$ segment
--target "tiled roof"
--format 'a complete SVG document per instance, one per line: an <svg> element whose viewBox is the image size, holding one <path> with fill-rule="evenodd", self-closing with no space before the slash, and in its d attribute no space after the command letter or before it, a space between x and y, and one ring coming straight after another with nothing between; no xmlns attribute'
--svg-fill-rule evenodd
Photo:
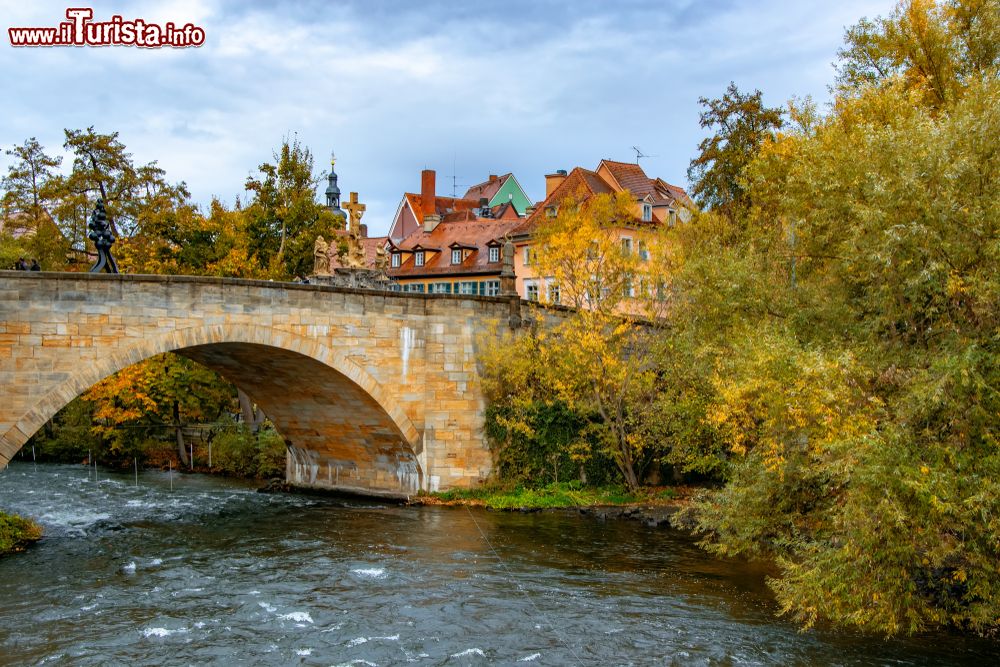
<svg viewBox="0 0 1000 667"><path fill-rule="evenodd" d="M463 199L479 202L480 198L485 198L489 201L492 199L512 174L508 173L491 180L470 187L466 192Z"/></svg>
<svg viewBox="0 0 1000 667"><path fill-rule="evenodd" d="M605 159L601 163L607 166L613 177L620 187L629 191L637 197L641 198L654 193L655 188L654 183L638 164L618 162Z"/></svg>
<svg viewBox="0 0 1000 667"><path fill-rule="evenodd" d="M529 234L544 217L548 206L556 205L564 199L568 197L582 201L595 194L608 193L613 192L612 187L601 178L596 173L580 167L576 167L567 176L544 201L539 203L532 214L527 217L514 231L513 235Z"/></svg>
<svg viewBox="0 0 1000 667"><path fill-rule="evenodd" d="M407 278L428 275L498 273L502 267L502 261L490 263L487 245L490 241L502 239L522 220L473 219L467 220L442 222L431 232L420 230L399 243L397 247L404 250L411 250L416 247L441 248L442 252L425 254L425 265L420 267L415 266L413 255L407 252L402 255L403 262L400 267L387 269L391 277ZM478 248L467 256L461 264L452 265L449 246L456 243L463 246Z"/></svg>
<svg viewBox="0 0 1000 667"><path fill-rule="evenodd" d="M693 204L683 189L665 182L661 179L650 179L639 165L614 161L604 159L598 166L598 171L592 171L579 167L574 168L557 188L542 202L538 203L533 213L512 233L516 236L530 234L546 215L546 208L558 204L568 196L581 202L593 195L627 190L638 199L648 198L653 205L670 205L677 201L693 208ZM606 181L599 173L603 165L615 182Z"/></svg>
<svg viewBox="0 0 1000 667"><path fill-rule="evenodd" d="M478 200L474 201L449 197L435 197L435 211L422 211L422 205L421 194L405 193L404 196L412 209L418 223L422 222L425 215L433 213L443 216L456 211L460 211L469 210L478 206Z"/></svg>

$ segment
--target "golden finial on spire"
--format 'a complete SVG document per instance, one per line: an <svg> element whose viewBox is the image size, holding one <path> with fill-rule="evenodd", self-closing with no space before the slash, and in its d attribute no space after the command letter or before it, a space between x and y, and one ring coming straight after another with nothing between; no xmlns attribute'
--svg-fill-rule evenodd
<svg viewBox="0 0 1000 667"><path fill-rule="evenodd" d="M335 164L336 159L335 156L335 152L331 150L331 152L330 163L332 168Z"/></svg>

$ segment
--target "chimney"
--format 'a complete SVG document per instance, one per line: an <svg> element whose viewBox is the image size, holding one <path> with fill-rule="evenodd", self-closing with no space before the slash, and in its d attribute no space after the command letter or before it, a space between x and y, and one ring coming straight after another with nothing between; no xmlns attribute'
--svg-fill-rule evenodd
<svg viewBox="0 0 1000 667"><path fill-rule="evenodd" d="M488 180L489 182L493 182L497 180L498 178L498 176L494 174L490 174Z"/></svg>
<svg viewBox="0 0 1000 667"><path fill-rule="evenodd" d="M441 220L441 216L435 213L434 214L424 215L423 222L424 231L427 233L433 232L436 227L437 227Z"/></svg>
<svg viewBox="0 0 1000 667"><path fill-rule="evenodd" d="M433 215L437 213L435 205L435 178L436 174L434 170L424 169L421 173L421 209L425 220L428 215Z"/></svg>
<svg viewBox="0 0 1000 667"><path fill-rule="evenodd" d="M560 186L567 177L567 171L561 168L554 173L545 175L546 183L546 198L551 197L552 192Z"/></svg>

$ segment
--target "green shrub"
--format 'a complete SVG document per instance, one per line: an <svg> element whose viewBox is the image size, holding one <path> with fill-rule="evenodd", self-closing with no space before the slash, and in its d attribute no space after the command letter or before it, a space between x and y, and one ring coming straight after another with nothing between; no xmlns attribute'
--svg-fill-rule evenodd
<svg viewBox="0 0 1000 667"><path fill-rule="evenodd" d="M42 535L41 527L34 522L16 515L8 514L0 511L0 554L21 551L31 544L39 540Z"/></svg>
<svg viewBox="0 0 1000 667"><path fill-rule="evenodd" d="M283 476L285 470L286 448L282 437L272 428L263 428L255 435L244 425L236 423L222 427L216 432L213 439L213 468L235 476L247 478L266 478Z"/></svg>

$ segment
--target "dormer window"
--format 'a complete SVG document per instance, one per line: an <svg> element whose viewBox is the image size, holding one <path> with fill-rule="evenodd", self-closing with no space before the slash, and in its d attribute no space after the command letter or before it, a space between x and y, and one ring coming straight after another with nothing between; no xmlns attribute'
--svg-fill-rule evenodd
<svg viewBox="0 0 1000 667"><path fill-rule="evenodd" d="M652 220L652 205L648 203L642 203L642 221L648 222Z"/></svg>
<svg viewBox="0 0 1000 667"><path fill-rule="evenodd" d="M500 250L499 246L490 246L488 253L488 262L493 263L499 262L500 258Z"/></svg>
<svg viewBox="0 0 1000 667"><path fill-rule="evenodd" d="M391 258L391 265L394 269L400 267L401 263L401 254L397 252L398 253L392 253Z"/></svg>
<svg viewBox="0 0 1000 667"><path fill-rule="evenodd" d="M461 249L456 248L452 249L451 258L451 263L454 265L461 264L463 260L463 254Z"/></svg>
<svg viewBox="0 0 1000 667"><path fill-rule="evenodd" d="M557 207L553 206L549 206L545 208L546 218L555 218L557 215Z"/></svg>
<svg viewBox="0 0 1000 667"><path fill-rule="evenodd" d="M414 260L415 266L422 267L425 263L425 254L423 250L415 252Z"/></svg>

